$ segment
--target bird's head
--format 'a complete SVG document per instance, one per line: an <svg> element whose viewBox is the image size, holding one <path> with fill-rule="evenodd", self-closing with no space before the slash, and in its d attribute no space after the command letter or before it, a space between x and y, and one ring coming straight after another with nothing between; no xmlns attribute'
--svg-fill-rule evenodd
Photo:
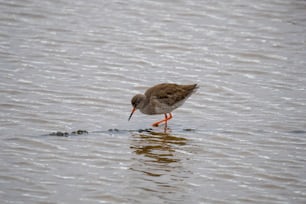
<svg viewBox="0 0 306 204"><path fill-rule="evenodd" d="M128 119L129 120L130 120L133 114L136 110L137 109L142 108L144 104L145 98L146 98L145 95L141 94L138 94L136 95L132 98L131 103L133 107L132 111Z"/></svg>

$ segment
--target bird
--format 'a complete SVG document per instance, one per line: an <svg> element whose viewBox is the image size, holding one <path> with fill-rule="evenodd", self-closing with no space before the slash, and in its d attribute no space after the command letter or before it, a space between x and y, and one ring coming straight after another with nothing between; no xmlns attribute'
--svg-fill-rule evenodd
<svg viewBox="0 0 306 204"><path fill-rule="evenodd" d="M127 121L129 121L136 110L138 109L144 114L151 115L160 114L164 114L165 118L152 124L153 127L158 127L161 123L165 123L165 132L167 128L167 122L173 117L171 113L173 111L177 108L184 104L184 103L199 87L197 84L183 85L172 83L162 83L154 86L146 90L145 94L137 94L131 99L131 103L133 107L130 115Z"/></svg>

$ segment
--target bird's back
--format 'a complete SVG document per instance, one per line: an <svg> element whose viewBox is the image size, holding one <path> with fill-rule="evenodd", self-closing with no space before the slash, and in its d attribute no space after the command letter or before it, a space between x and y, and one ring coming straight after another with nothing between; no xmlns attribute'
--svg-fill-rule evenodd
<svg viewBox="0 0 306 204"><path fill-rule="evenodd" d="M159 103L162 103L169 106L173 106L181 101L185 101L191 94L195 92L195 91L198 87L197 84L187 85L180 85L176 84L162 83L164 84L159 84L155 86L148 89L145 93L146 97L150 99L150 100L155 99L159 101Z"/></svg>

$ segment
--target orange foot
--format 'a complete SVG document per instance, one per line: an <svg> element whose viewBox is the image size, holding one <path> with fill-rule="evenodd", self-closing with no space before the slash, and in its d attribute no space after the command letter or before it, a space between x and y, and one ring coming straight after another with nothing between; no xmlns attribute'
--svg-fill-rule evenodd
<svg viewBox="0 0 306 204"><path fill-rule="evenodd" d="M172 118L172 114L170 112L169 114L169 118L166 112L164 115L165 115L165 119L162 120L154 123L151 125L154 127L158 127L159 125L160 124L164 122L165 122L165 126L167 126L167 121L171 119Z"/></svg>

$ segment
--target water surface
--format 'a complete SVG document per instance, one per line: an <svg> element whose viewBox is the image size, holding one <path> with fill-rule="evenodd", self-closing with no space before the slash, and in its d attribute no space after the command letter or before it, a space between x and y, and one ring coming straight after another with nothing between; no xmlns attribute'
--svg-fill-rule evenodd
<svg viewBox="0 0 306 204"><path fill-rule="evenodd" d="M83 1L21 1L14 0L0 2L0 141L0 198L3 203L306 203L306 124L305 120L306 110L306 57L306 2L297 0L289 1L277 0L216 2L191 0L185 1ZM143 132L163 116L148 116L136 111L131 121L127 121L131 109L130 100L134 94L143 92L149 87L160 82L172 82L184 84L199 83L200 89L184 105L173 113L174 117L169 123L170 130L165 134L162 127ZM87 130L87 134L74 134L66 136L48 135L58 131L70 133L77 130Z"/></svg>

